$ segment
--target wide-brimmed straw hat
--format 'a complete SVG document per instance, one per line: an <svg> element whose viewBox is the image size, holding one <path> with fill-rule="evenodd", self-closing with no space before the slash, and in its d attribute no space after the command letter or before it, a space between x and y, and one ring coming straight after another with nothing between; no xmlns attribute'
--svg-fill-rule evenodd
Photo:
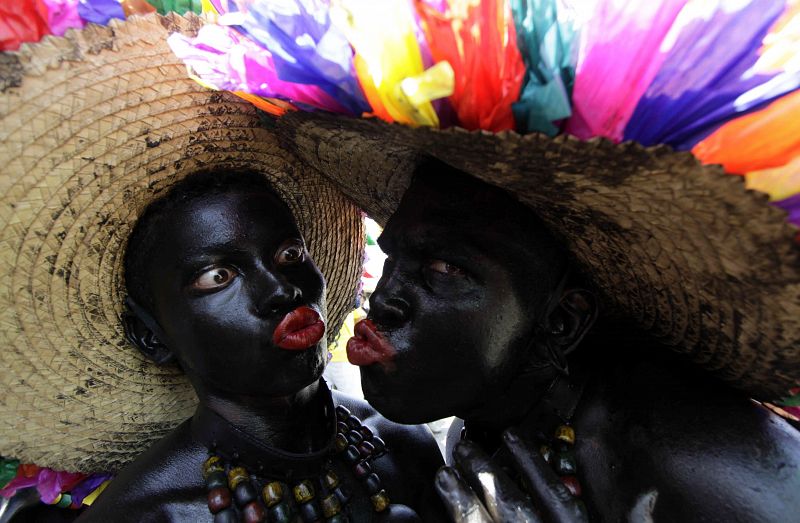
<svg viewBox="0 0 800 523"><path fill-rule="evenodd" d="M166 41L171 31L193 34L201 20L171 16L136 17L104 27L92 25L0 56L0 232L0 454L54 468L85 471L112 470L126 463L191 414L197 401L193 390L178 368L154 366L127 343L120 325L125 290L122 268L127 236L146 206L181 178L201 169L246 169L262 173L291 208L314 258L327 280L328 332L334 334L353 301L363 253L360 212L315 170L296 160L260 122L255 108L232 95L205 90L187 77L185 66L171 53Z"/></svg>
<svg viewBox="0 0 800 523"><path fill-rule="evenodd" d="M278 120L278 132L299 157L335 182L359 206L382 225L392 215L419 165L434 157L468 174L503 189L531 208L566 246L583 272L590 276L610 313L630 319L638 326L728 382L755 397L766 399L785 397L800 378L800 249L793 241L797 228L786 223L786 212L767 204L767 195L745 189L742 178L726 175L719 166L703 166L689 153L679 153L666 146L646 148L634 143L615 144L605 139L582 141L568 136L520 135L513 132L496 133L414 128L377 121L308 113L291 113Z"/></svg>

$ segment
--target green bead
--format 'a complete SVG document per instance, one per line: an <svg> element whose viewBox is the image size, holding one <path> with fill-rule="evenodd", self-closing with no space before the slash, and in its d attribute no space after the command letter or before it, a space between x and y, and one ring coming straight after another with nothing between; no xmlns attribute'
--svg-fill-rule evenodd
<svg viewBox="0 0 800 523"><path fill-rule="evenodd" d="M200 14L202 10L201 0L147 0L153 7L157 9L160 14L164 15L172 11L182 15L190 11L196 14Z"/></svg>
<svg viewBox="0 0 800 523"><path fill-rule="evenodd" d="M63 493L60 497L59 501L56 504L57 507L62 508L66 508L70 506L72 502L71 494L67 493Z"/></svg>
<svg viewBox="0 0 800 523"><path fill-rule="evenodd" d="M19 461L15 459L2 459L0 462L0 488L4 487L12 480L16 477L17 472L19 465Z"/></svg>
<svg viewBox="0 0 800 523"><path fill-rule="evenodd" d="M576 461L574 455L569 451L558 452L555 458L554 469L560 475L573 475L576 473L577 469Z"/></svg>

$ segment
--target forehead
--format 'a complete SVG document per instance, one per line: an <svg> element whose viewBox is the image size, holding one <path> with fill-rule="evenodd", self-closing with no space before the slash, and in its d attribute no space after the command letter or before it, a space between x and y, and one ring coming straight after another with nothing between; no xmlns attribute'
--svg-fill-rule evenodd
<svg viewBox="0 0 800 523"><path fill-rule="evenodd" d="M236 190L232 191L198 196L179 202L167 210L161 227L156 228L154 242L168 245L170 251L176 248L189 251L203 248L207 245L250 241L267 242L272 238L282 238L291 233L297 234L297 227L293 218L284 204L274 195L265 191L249 191Z"/></svg>

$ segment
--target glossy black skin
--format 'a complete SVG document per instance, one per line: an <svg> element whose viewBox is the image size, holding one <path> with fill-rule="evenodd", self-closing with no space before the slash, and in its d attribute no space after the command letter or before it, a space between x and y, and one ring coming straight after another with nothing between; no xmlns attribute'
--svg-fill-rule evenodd
<svg viewBox="0 0 800 523"><path fill-rule="evenodd" d="M267 445L298 453L320 449L328 441L319 382L324 367L325 341L303 351L287 351L271 345L272 330L286 313L303 304L321 311L325 283L319 271L302 246L302 238L288 209L271 193L232 190L173 205L169 221L157 230L154 253L147 267L153 306L151 311L131 300L135 314L125 318L128 335L144 353L158 361L176 360L188 376L201 402L241 429L261 438ZM192 440L188 421L172 431L121 472L80 521L211 521L200 467L208 455L208 449ZM437 520L435 495L429 481L442 460L430 433L419 427L403 427L385 420L364 402L334 394L334 403L345 405L386 442L391 452L374 463L393 502L415 508L425 520ZM371 509L366 497L352 504L358 520L370 521ZM357 491L359 483L352 477L343 479ZM287 245L299 245L299 249L286 253ZM198 289L198 282L211 289Z"/></svg>
<svg viewBox="0 0 800 523"><path fill-rule="evenodd" d="M418 175L378 241L391 257L371 301L370 318L398 351L394 372L377 365L361 369L366 399L389 419L418 423L451 414L466 419L467 435L491 455L499 447L502 430L525 421L525 414L537 405L564 363L559 355L566 354L572 380L582 374L587 386L572 420L577 435L576 450L579 477L590 512L599 520L718 521L791 521L800 515L800 436L788 423L687 363L678 356L625 324L615 325L601 316L592 294L574 276L558 285L567 265L566 254L553 253L547 232L530 217L532 213L501 191L438 167ZM512 509L519 503L509 494L507 502ZM568 516L550 521L573 521Z"/></svg>

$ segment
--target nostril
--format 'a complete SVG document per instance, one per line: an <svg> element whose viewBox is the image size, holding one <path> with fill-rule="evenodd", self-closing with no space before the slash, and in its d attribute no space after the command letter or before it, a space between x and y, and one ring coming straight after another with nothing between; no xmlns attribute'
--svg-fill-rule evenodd
<svg viewBox="0 0 800 523"><path fill-rule="evenodd" d="M409 303L400 298L384 298L378 297L378 299L373 299L371 305L370 315L378 322L382 324L395 326L403 323L408 319L410 308Z"/></svg>

